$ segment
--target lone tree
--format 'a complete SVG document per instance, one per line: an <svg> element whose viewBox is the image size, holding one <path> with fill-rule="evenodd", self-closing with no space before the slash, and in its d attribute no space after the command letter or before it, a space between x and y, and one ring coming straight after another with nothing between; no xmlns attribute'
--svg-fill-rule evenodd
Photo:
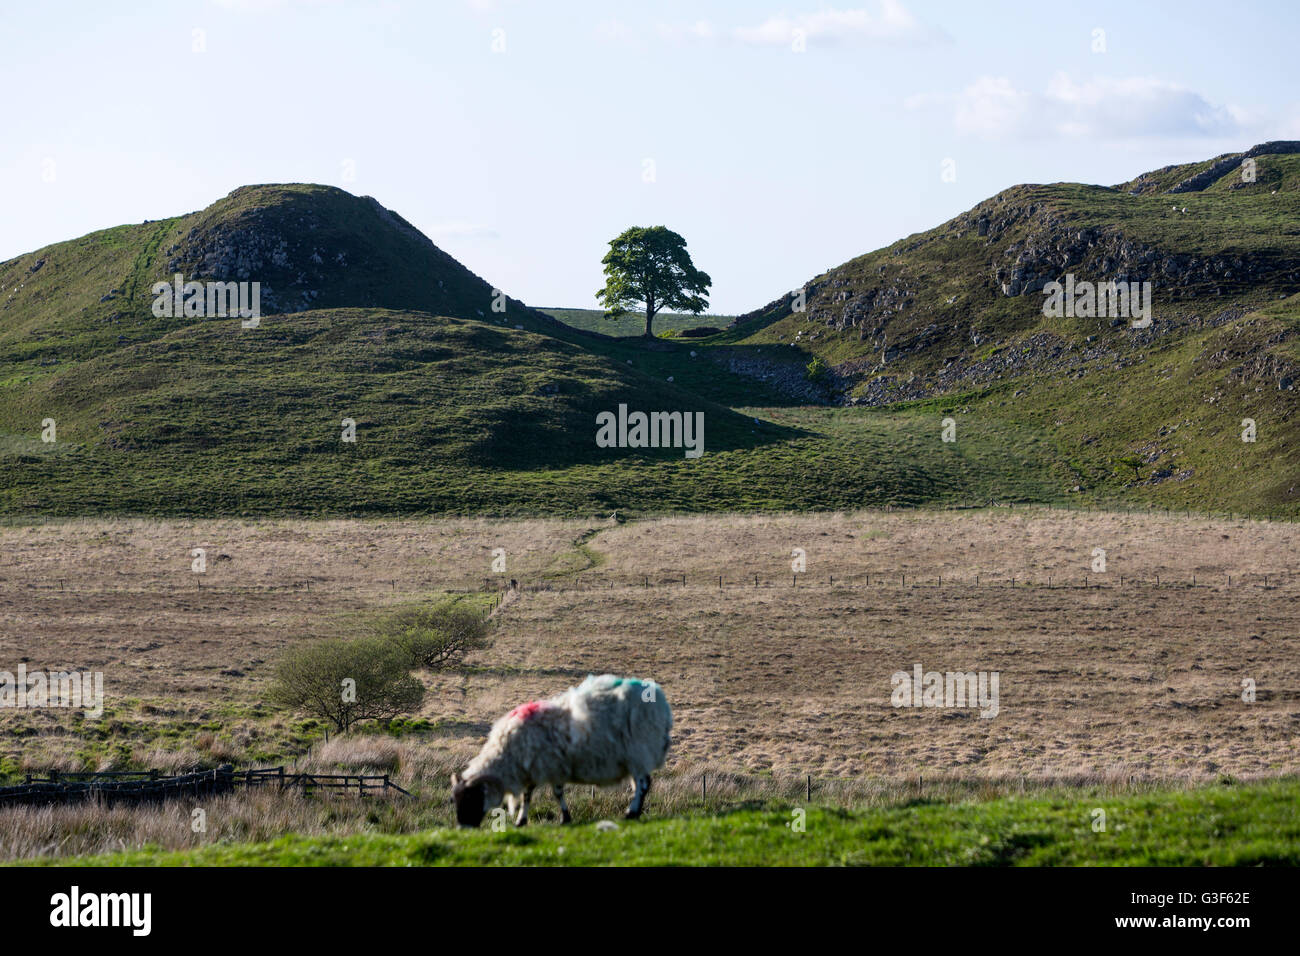
<svg viewBox="0 0 1300 956"><path fill-rule="evenodd" d="M275 702L330 721L338 732L346 732L358 721L368 719L385 721L417 709L424 698L424 686L409 673L409 657L395 643L376 638L363 638L355 640L332 639L292 649L279 661L270 695Z"/></svg>
<svg viewBox="0 0 1300 956"><path fill-rule="evenodd" d="M711 283L710 276L694 267L683 237L663 226L629 228L609 243L610 249L603 259L606 286L596 294L604 306L606 319L615 319L630 313L630 306L643 305L646 317L645 336L652 336L652 325L655 315L664 308L697 314L707 307L707 293Z"/></svg>

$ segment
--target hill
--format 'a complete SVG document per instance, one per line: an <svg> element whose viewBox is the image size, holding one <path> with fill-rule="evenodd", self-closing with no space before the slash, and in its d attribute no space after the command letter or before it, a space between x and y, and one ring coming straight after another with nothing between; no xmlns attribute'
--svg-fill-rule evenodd
<svg viewBox="0 0 1300 956"><path fill-rule="evenodd" d="M348 307L411 310L535 329L556 328L556 322L505 296L495 297L493 287L441 250L405 220L370 197L357 197L332 186L294 184L241 187L204 210L168 219L106 229L0 263L0 361L9 376L88 358L119 347L152 341L193 323L193 317L162 318L153 313L154 282L171 282L178 272L186 281L259 282L261 313L269 315ZM494 299L505 305L505 312L493 312Z"/></svg>
<svg viewBox="0 0 1300 956"><path fill-rule="evenodd" d="M586 467L590 479L604 469L690 469L682 449L597 448L596 415L618 409L699 412L705 416L704 448L712 454L761 445L795 431L768 425L759 432L749 419L615 361L550 337L469 320L382 309L333 309L270 317L257 329L243 329L238 320L208 320L36 375L0 392L0 421L32 425L0 443L0 508L19 513L237 513L510 512L543 508L599 510L622 505L609 477L569 487L561 471ZM37 425L48 417L57 422L57 442L43 443ZM343 419L354 420L356 442L343 442Z"/></svg>
<svg viewBox="0 0 1300 956"><path fill-rule="evenodd" d="M827 364L833 403L897 407L899 402L932 401L941 412L1044 430L1069 455L1092 451L1104 462L1101 472L1080 471L1080 492L1113 480L1113 461L1135 455L1142 462L1124 496L1164 504L1288 511L1295 506L1299 353L1300 292L1300 143L1280 142L1190 165L1166 167L1115 187L1063 184L1014 186L940 226L843 264L807 282L802 313L789 294L737 319L719 345L784 347L797 363L819 358ZM1043 315L1046 286L1069 275L1091 282L1151 282L1153 320L1149 328L1134 328L1126 317L1054 318ZM1240 440L1245 418L1261 423L1256 444ZM1243 175L1243 160L1254 162L1254 181Z"/></svg>
<svg viewBox="0 0 1300 956"><path fill-rule="evenodd" d="M1037 351L1024 366L1044 367L1066 350L1094 344L1098 353L1130 354L1168 338L1229 321L1265 303L1300 291L1300 143L1277 143L1248 150L1257 166L1255 182L1242 183L1240 161L1247 154L1149 173L1117 188L1069 184L1015 186L941 226L854 259L805 283L806 309L797 312L791 293L735 320L733 341L790 343L833 364L849 396L874 404L919 397L992 382L1007 375L1002 363L983 363L991 349L1021 341ZM1153 282L1154 324L1138 334L1113 318L1049 319L1042 314L1044 286L1073 272L1080 280ZM1197 172L1209 169L1218 177L1208 182Z"/></svg>
<svg viewBox="0 0 1300 956"><path fill-rule="evenodd" d="M498 293L373 199L311 185L244 187L197 214L102 231L0 263L0 512L18 515L109 513L220 514L460 513L529 514L816 509L1006 501L1117 503L1293 516L1300 509L1296 385L1300 378L1300 143L1272 143L1198 163L1164 168L1113 187L1067 184L1014 186L943 225L850 261L808 282L803 312L785 295L708 338L623 338L589 332L595 310L536 310ZM707 413L706 455L693 461L662 451L595 448L594 416L619 406ZM180 272L188 279L262 282L262 328L243 330L237 320L154 315L152 285ZM1050 318L1043 315L1044 288L1066 274L1091 281L1152 282L1153 322L1135 329L1126 318ZM358 422L359 444L339 445L342 418ZM48 418L58 422L58 444L39 441ZM954 442L940 442L941 422L957 424ZM1255 441L1241 441L1247 418L1255 425Z"/></svg>

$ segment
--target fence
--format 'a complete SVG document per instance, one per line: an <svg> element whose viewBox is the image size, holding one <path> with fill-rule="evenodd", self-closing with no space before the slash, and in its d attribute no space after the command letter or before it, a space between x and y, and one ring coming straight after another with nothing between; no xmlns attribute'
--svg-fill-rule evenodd
<svg viewBox="0 0 1300 956"><path fill-rule="evenodd" d="M858 574L762 573L732 571L730 575L672 572L616 574L598 572L585 574L579 579L518 582L519 590L527 592L559 592L628 589L668 589L743 590L788 588L815 589L955 588L966 589L1042 588L1047 589L1113 589L1135 587L1167 589L1224 587L1229 589L1252 588L1268 590L1295 586L1300 577L1295 571L1250 572L1221 575L1194 575L1181 579L1165 574L1136 575L1104 572L1040 575L1035 577L985 573L962 575L921 571L865 571ZM482 590L501 590L502 585L487 578Z"/></svg>
<svg viewBox="0 0 1300 956"><path fill-rule="evenodd" d="M0 805L41 805L96 800L107 806L155 802L182 797L202 797L232 792L237 787L273 787L277 789L297 788L310 795L318 791L355 794L362 796L394 790L409 797L411 793L391 781L388 775L286 773L285 767L238 770L225 764L217 768L164 777L158 771L63 773L51 771L43 775L27 775L23 784L0 788Z"/></svg>

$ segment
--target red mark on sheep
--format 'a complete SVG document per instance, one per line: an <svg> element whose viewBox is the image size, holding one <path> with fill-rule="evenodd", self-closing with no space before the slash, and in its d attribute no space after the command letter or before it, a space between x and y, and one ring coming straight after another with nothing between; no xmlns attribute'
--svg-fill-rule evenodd
<svg viewBox="0 0 1300 956"><path fill-rule="evenodd" d="M524 704L518 706L509 712L509 717L520 719L522 721L527 721L540 711L548 706L546 701L537 700Z"/></svg>

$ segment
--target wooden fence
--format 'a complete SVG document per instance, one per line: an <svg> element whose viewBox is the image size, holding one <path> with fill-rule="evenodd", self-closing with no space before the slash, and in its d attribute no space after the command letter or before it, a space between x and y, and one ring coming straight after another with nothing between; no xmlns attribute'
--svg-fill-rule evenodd
<svg viewBox="0 0 1300 956"><path fill-rule="evenodd" d="M390 780L388 775L328 774L286 772L285 767L237 770L229 765L167 777L155 771L65 773L50 771L43 775L27 774L23 784L0 788L0 806L62 804L94 799L107 806L156 802L183 797L202 797L232 792L237 787L272 787L279 790L296 787L309 796L317 792L365 795L385 793L394 790L409 797L410 793Z"/></svg>

